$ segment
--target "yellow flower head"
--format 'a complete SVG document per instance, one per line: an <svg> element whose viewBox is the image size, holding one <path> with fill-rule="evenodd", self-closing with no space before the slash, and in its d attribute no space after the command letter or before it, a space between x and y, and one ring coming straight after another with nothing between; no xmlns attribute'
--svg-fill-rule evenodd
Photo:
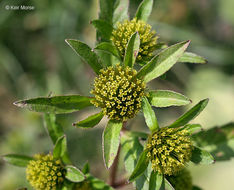
<svg viewBox="0 0 234 190"><path fill-rule="evenodd" d="M153 53L156 49L157 39L158 38L155 34L157 33L153 30L151 30L151 26L143 21L141 20L137 20L135 17L133 20L129 21L130 20L126 20L122 23L118 23L117 25L117 29L113 30L111 39L115 45L118 49L121 56L122 57L124 57L127 44L131 37L137 31L140 37L140 47L138 55L136 60L139 61L148 61L152 58L153 54Z"/></svg>
<svg viewBox="0 0 234 190"><path fill-rule="evenodd" d="M149 137L146 148L148 151L147 156L151 161L152 165L152 169L159 172L159 173L168 175L172 175L184 168L186 161L187 163L190 159L192 150L192 143L190 139L188 131L186 129L178 128L170 128L166 127L160 129L153 134L153 135Z"/></svg>
<svg viewBox="0 0 234 190"><path fill-rule="evenodd" d="M168 176L167 178L171 184L174 188L176 190L192 190L193 185L192 184L192 178L189 171L186 169L184 169L177 174L172 176Z"/></svg>
<svg viewBox="0 0 234 190"><path fill-rule="evenodd" d="M126 121L126 120L134 117L139 110L141 106L141 100L145 93L144 94L145 87L145 83L140 79L136 78L137 71L128 67L123 67L119 65L111 66L105 69L106 70L102 69L99 76L95 78L94 89L90 92L95 95L95 99L91 101L96 107L102 108L104 114L108 116L111 119Z"/></svg>
<svg viewBox="0 0 234 190"><path fill-rule="evenodd" d="M30 161L27 167L26 172L27 179L34 189L39 190L56 190L58 186L58 185L62 183L64 179L64 174L65 170L64 169L61 161L59 160L55 160L51 154L46 155L38 154L34 156L34 160Z"/></svg>

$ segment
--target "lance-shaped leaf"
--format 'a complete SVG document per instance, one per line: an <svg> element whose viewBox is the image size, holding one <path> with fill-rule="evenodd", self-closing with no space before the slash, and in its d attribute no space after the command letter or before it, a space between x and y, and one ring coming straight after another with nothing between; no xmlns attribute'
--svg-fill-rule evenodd
<svg viewBox="0 0 234 190"><path fill-rule="evenodd" d="M56 115L54 114L44 114L44 125L53 143L54 144L55 144L58 138L64 135L64 133L62 128L63 127L59 125L56 120Z"/></svg>
<svg viewBox="0 0 234 190"><path fill-rule="evenodd" d="M91 128L95 126L100 122L104 115L103 112L102 112L92 115L85 119L81 121L74 123L73 122L73 126L84 128Z"/></svg>
<svg viewBox="0 0 234 190"><path fill-rule="evenodd" d="M117 154L119 146L120 140L120 133L122 126L122 122L118 121L109 120L108 124L107 125L104 130L103 135L102 141L103 149L103 155L105 166L108 168L110 168Z"/></svg>
<svg viewBox="0 0 234 190"><path fill-rule="evenodd" d="M113 14L114 7L115 1L116 0L99 0L99 5L100 9L99 16L100 19L104 20L109 23L112 24Z"/></svg>
<svg viewBox="0 0 234 190"><path fill-rule="evenodd" d="M63 136L59 138L58 139L54 147L53 152L53 157L57 159L61 158L64 163L68 164L72 163L71 162L68 155L67 148L67 142L65 134L64 136Z"/></svg>
<svg viewBox="0 0 234 190"><path fill-rule="evenodd" d="M183 54L184 52L187 48L190 42L191 41L187 41L179 43L178 43L169 47L162 51L157 55L153 58L152 58L150 62L149 62L143 67L141 69L138 73L138 77L143 78L145 82L148 82L162 75L170 69L178 60Z"/></svg>
<svg viewBox="0 0 234 190"><path fill-rule="evenodd" d="M114 26L115 26L117 22L121 22L125 20L129 20L128 10L129 4L129 0L117 0L116 2L114 11L113 16L113 22Z"/></svg>
<svg viewBox="0 0 234 190"><path fill-rule="evenodd" d="M196 164L210 164L214 163L214 159L212 155L208 152L205 150L203 150L197 147L194 147L193 151L192 149L192 154L191 161Z"/></svg>
<svg viewBox="0 0 234 190"><path fill-rule="evenodd" d="M149 96L148 98L151 105L157 107L162 107L177 106L181 106L186 105L192 102L191 101L191 100L183 95L179 93L167 90L155 90L157 91L153 91L149 92Z"/></svg>
<svg viewBox="0 0 234 190"><path fill-rule="evenodd" d="M95 20L91 21L91 23L98 31L99 32L100 32L101 37L107 40L109 40L112 34L112 32L113 28L111 24L110 25L107 21L103 20L102 20L98 19L100 20Z"/></svg>
<svg viewBox="0 0 234 190"><path fill-rule="evenodd" d="M174 188L166 178L164 178L164 184L165 184L164 189L162 189L162 190L166 189L166 190L175 190ZM160 189L161 190L161 189Z"/></svg>
<svg viewBox="0 0 234 190"><path fill-rule="evenodd" d="M170 126L168 126L173 128L182 126L186 124L193 119L199 115L207 105L209 100L210 99L205 99L201 101L192 108L187 112L180 117L173 123Z"/></svg>
<svg viewBox="0 0 234 190"><path fill-rule="evenodd" d="M207 63L207 60L204 58L194 53L189 52L185 52L179 59L178 62L182 62L195 63L203 64Z"/></svg>
<svg viewBox="0 0 234 190"><path fill-rule="evenodd" d="M157 119L153 110L146 97L143 97L142 100L142 108L145 119L145 121L151 132L153 132L159 128L158 124Z"/></svg>
<svg viewBox="0 0 234 190"><path fill-rule="evenodd" d="M27 167L28 164L30 160L33 160L33 157L26 156L24 155L12 154L9 154L2 156L3 160L4 160L10 164L21 167Z"/></svg>
<svg viewBox="0 0 234 190"><path fill-rule="evenodd" d="M88 162L86 162L82 169L82 171L84 174L88 174L90 171L90 166Z"/></svg>
<svg viewBox="0 0 234 190"><path fill-rule="evenodd" d="M22 100L14 103L14 105L15 105L22 108L26 108L32 111L57 114L70 113L77 111L78 111L84 108L92 105L89 101L93 98L77 95L68 95L66 96L60 96L46 97L42 97L30 99Z"/></svg>
<svg viewBox="0 0 234 190"><path fill-rule="evenodd" d="M131 67L133 67L134 64L137 56L138 54L140 43L140 38L138 32L137 32L133 34L130 39L127 45L127 47L125 53L123 64L123 65Z"/></svg>
<svg viewBox="0 0 234 190"><path fill-rule="evenodd" d="M101 42L103 43L99 43L95 48L97 50L101 50L113 55L114 56L118 58L120 61L121 59L119 55L118 49L113 44L109 42Z"/></svg>
<svg viewBox="0 0 234 190"><path fill-rule="evenodd" d="M99 74L100 69L102 69L102 65L98 58L98 57L94 51L86 44L80 41L72 39L66 39L65 41L83 60L84 61L90 65L93 70L96 74Z"/></svg>
<svg viewBox="0 0 234 190"><path fill-rule="evenodd" d="M147 157L147 152L145 149L141 154L137 162L136 166L134 170L129 178L129 181L133 181L138 177L143 174L146 169L147 169L149 162L148 158Z"/></svg>
<svg viewBox="0 0 234 190"><path fill-rule="evenodd" d="M129 176L130 175L131 175L135 168L139 157L143 150L143 146L142 145L139 141L138 137L139 133L137 132L124 132L121 136L121 152L123 155L125 168ZM139 177L135 180L133 184L136 189L148 190L149 186L149 178L151 171L151 167L147 167L149 168ZM148 137L147 133L146 135L142 135L146 138Z"/></svg>
<svg viewBox="0 0 234 190"><path fill-rule="evenodd" d="M142 20L146 22L151 13L153 5L153 0L143 0L139 6L135 16L137 16L135 17L139 20Z"/></svg>
<svg viewBox="0 0 234 190"><path fill-rule="evenodd" d="M65 178L72 182L80 182L84 180L85 179L85 175L77 168L76 167L71 165L66 165L68 166L65 166L66 171Z"/></svg>
<svg viewBox="0 0 234 190"><path fill-rule="evenodd" d="M183 127L184 128L191 134L201 129L203 127L199 124L188 124Z"/></svg>
<svg viewBox="0 0 234 190"><path fill-rule="evenodd" d="M149 190L160 190L163 180L163 178L164 178L162 174L160 174L157 172L152 171L151 173L150 180Z"/></svg>

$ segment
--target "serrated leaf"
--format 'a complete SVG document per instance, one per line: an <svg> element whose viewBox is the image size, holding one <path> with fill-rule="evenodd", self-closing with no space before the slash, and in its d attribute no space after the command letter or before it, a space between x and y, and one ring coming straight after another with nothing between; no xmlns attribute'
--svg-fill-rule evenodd
<svg viewBox="0 0 234 190"><path fill-rule="evenodd" d="M199 130L201 130L202 126L199 124L188 124L183 127L184 128L191 134Z"/></svg>
<svg viewBox="0 0 234 190"><path fill-rule="evenodd" d="M178 43L167 48L159 53L159 54L152 58L150 62L149 62L143 67L141 69L138 73L137 75L141 78L142 77L146 83L162 75L170 69L178 60L183 54L184 52L187 48L190 42L191 41L183 41L185 42Z"/></svg>
<svg viewBox="0 0 234 190"><path fill-rule="evenodd" d="M138 137L139 136L136 136L135 132L126 132L126 131L122 134L121 139L121 152L123 155L125 168L129 176L131 175L134 170L135 166L136 168L137 161L139 157L143 150L143 147L141 143L139 142ZM150 165L146 171L145 169L145 172L135 180L133 184L136 189L147 190L149 189L149 177L151 173L151 169ZM146 135L146 139L148 136L149 135Z"/></svg>
<svg viewBox="0 0 234 190"><path fill-rule="evenodd" d="M138 8L135 17L136 15L137 20L142 20L146 22L147 22L148 19L151 13L153 5L153 0L143 0L139 6Z"/></svg>
<svg viewBox="0 0 234 190"><path fill-rule="evenodd" d="M167 90L157 90L155 91L151 91L149 92L149 96L148 98L151 105L157 107L162 107L177 106L181 106L186 105L192 102L191 101L191 100L185 96L179 93Z"/></svg>
<svg viewBox="0 0 234 190"><path fill-rule="evenodd" d="M195 63L203 64L207 63L207 60L204 58L194 53L189 52L185 52L179 59L178 62L182 62Z"/></svg>
<svg viewBox="0 0 234 190"><path fill-rule="evenodd" d="M56 120L56 115L54 114L44 114L44 125L53 143L54 144L55 144L58 138L64 135L64 130L63 132L62 126L59 125Z"/></svg>
<svg viewBox="0 0 234 190"><path fill-rule="evenodd" d="M108 21L97 19L99 20L93 20L91 23L98 31L103 39L110 40L110 36L111 38L113 28L112 25L107 22Z"/></svg>
<svg viewBox="0 0 234 190"><path fill-rule="evenodd" d="M12 165L18 166L21 167L27 167L28 164L30 160L33 160L33 157L26 156L24 155L12 154L9 154L2 156L3 160Z"/></svg>
<svg viewBox="0 0 234 190"><path fill-rule="evenodd" d="M208 151L213 155L215 160L218 161L223 161L232 159L234 156L234 123L230 123L219 127L214 127L210 129L204 131L200 131L199 133L192 135L193 142L195 142L196 146L200 147Z"/></svg>
<svg viewBox="0 0 234 190"><path fill-rule="evenodd" d="M193 119L199 115L207 105L209 100L210 99L205 99L203 100L202 100L197 104L193 107L187 112L177 119L175 122L168 126L173 128L182 126L186 124Z"/></svg>
<svg viewBox="0 0 234 190"><path fill-rule="evenodd" d="M145 121L151 132L153 132L159 128L156 116L155 117L155 112L153 110L146 97L143 97L142 100L142 109L145 119Z"/></svg>
<svg viewBox="0 0 234 190"><path fill-rule="evenodd" d="M102 112L92 115L85 119L81 121L74 123L73 122L73 126L84 128L91 128L97 125L102 119L104 115L103 112Z"/></svg>
<svg viewBox="0 0 234 190"><path fill-rule="evenodd" d="M134 170L129 178L129 182L130 180L131 182L144 173L144 172L147 168L149 163L149 161L147 157L147 152L148 151L144 150L139 157L138 161L137 162L136 166Z"/></svg>
<svg viewBox="0 0 234 190"><path fill-rule="evenodd" d="M84 108L92 105L89 101L93 98L77 95L69 95L65 96L60 96L46 97L42 97L30 99L23 100L16 102L14 102L14 106L15 105L22 108L26 108L32 111L57 114L70 113L77 111L78 111Z"/></svg>
<svg viewBox="0 0 234 190"><path fill-rule="evenodd" d="M85 179L85 175L77 168L76 167L71 165L66 165L68 166L65 166L66 171L65 178L72 182L80 182L84 180Z"/></svg>
<svg viewBox="0 0 234 190"><path fill-rule="evenodd" d="M98 44L95 48L97 50L101 50L106 52L116 57L120 60L122 59L120 58L118 50L112 43L108 42L102 42Z"/></svg>
<svg viewBox="0 0 234 190"><path fill-rule="evenodd" d="M109 121L107 125L104 130L103 135L102 141L103 147L103 154L105 166L108 168L110 168L117 154L119 146L120 140L120 133L122 126L122 122L118 121L110 120Z"/></svg>
<svg viewBox="0 0 234 190"><path fill-rule="evenodd" d="M162 174L160 174L157 172L152 171L151 173L150 180L149 190L160 190L163 180L163 178L164 178Z"/></svg>
<svg viewBox="0 0 234 190"><path fill-rule="evenodd" d="M117 22L121 22L125 20L129 20L128 11L129 4L129 0L117 0L116 2L114 11L113 16L113 25L115 26Z"/></svg>
<svg viewBox="0 0 234 190"><path fill-rule="evenodd" d="M130 39L127 45L124 58L123 65L131 67L133 67L134 64L137 56L138 54L140 43L140 37L138 33L139 32L137 32L133 34Z"/></svg>
<svg viewBox="0 0 234 190"><path fill-rule="evenodd" d="M205 150L203 150L197 147L194 147L193 151L192 149L192 154L191 161L196 164L210 164L214 163L214 159L212 155L208 152Z"/></svg>
<svg viewBox="0 0 234 190"><path fill-rule="evenodd" d="M102 68L103 67L98 57L94 51L86 44L78 40L72 39L66 39L65 41L86 63L88 63L96 74L99 74L99 72Z"/></svg>

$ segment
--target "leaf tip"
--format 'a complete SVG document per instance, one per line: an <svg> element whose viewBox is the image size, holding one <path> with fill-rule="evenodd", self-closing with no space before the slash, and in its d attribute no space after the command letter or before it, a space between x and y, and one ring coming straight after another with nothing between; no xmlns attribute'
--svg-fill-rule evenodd
<svg viewBox="0 0 234 190"><path fill-rule="evenodd" d="M26 101L17 101L12 104L18 107L23 107L27 104Z"/></svg>

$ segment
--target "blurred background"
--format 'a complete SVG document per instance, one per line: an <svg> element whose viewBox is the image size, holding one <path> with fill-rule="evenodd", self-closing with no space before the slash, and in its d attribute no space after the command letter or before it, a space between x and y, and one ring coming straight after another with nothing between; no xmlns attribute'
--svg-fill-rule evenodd
<svg viewBox="0 0 234 190"><path fill-rule="evenodd" d="M0 5L0 154L15 153L31 155L40 152L48 152L54 148L44 128L42 115L15 107L12 103L16 100L40 96L68 94L77 94L88 95L91 88L92 81L95 76L89 66L82 63L80 59L64 41L67 38L79 39L94 47L96 35L95 29L89 24L90 20L96 19L98 15L98 0L61 0L59 3L55 0L44 1L40 0L21 1L1 0ZM166 80L158 79L150 82L150 89L170 89L184 94L193 100L192 106L200 100L209 97L210 101L207 107L197 119L192 122L196 123L200 122L205 129L216 126L221 126L234 120L234 19L234 0L164 0L162 1L155 1L154 6L149 22L158 33L161 41L171 44L190 39L191 43L188 50L203 56L208 60L208 64L202 65L177 63L167 74ZM68 138L68 147L72 160L78 167L82 167L85 162L89 161L93 175L108 181L108 171L104 169L101 150L101 135L107 120L102 121L98 126L91 130L76 129L70 124L84 118L96 110L86 109L82 111L68 115L59 115L59 121L62 125ZM193 177L193 182L205 190L232 190L234 186L234 159L222 162L217 162L213 165L207 166L189 167ZM0 161L0 190L12 190L21 187L30 187L25 178L25 169L11 166ZM190 107L179 108L173 107L164 109L155 109L159 121L162 126L171 122ZM35 11L21 11L5 10L4 6L22 4L35 6ZM147 130L141 113L135 120L130 122L132 129L140 131ZM130 0L130 6L131 18L132 18L141 0ZM120 179L122 174L124 166L120 165ZM129 186L122 189L134 189Z"/></svg>

